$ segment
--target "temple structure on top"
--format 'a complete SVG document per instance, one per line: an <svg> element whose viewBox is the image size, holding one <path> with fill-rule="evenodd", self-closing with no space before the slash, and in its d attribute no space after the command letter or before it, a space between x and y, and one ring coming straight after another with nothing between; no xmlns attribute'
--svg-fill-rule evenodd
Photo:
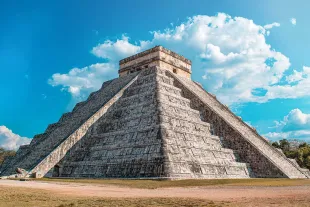
<svg viewBox="0 0 310 207"><path fill-rule="evenodd" d="M191 65L192 65L191 61L180 55L176 53L161 46L157 46L150 49L124 59L120 60L119 65L120 67L119 72L119 76L123 76L131 73L155 66L169 70L174 73L187 78L191 78Z"/></svg>
<svg viewBox="0 0 310 207"><path fill-rule="evenodd" d="M153 48L124 59L120 61L119 77L105 82L99 90L90 94L87 100L76 104L72 112L66 113L61 116L58 122L50 124L42 134L35 135L30 144L20 147L15 156L6 158L0 168L0 176L9 177L32 177L39 178L44 176L59 177L90 178L186 179L243 178L310 178L309 170L301 168L295 160L288 159L282 152L275 148L253 128L249 126L212 95L203 89L201 85L191 80L191 61L161 46L157 46Z"/></svg>

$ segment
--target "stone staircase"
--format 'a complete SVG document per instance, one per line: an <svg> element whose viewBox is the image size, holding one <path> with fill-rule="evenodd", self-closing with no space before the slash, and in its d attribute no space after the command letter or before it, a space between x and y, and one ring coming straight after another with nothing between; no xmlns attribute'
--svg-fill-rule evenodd
<svg viewBox="0 0 310 207"><path fill-rule="evenodd" d="M233 150L222 148L219 137L210 134L210 124L200 120L200 112L191 108L189 100L181 96L181 90L173 85L174 80L166 75L166 71L157 67L152 67L141 72L137 80L126 90L121 98L111 107L109 111L96 122L88 134L75 146L70 150L62 162L61 177L95 177L138 178L166 178L171 179L194 178L249 178L248 165L236 161Z"/></svg>
<svg viewBox="0 0 310 207"><path fill-rule="evenodd" d="M49 125L46 131L42 134L35 136L31 144L20 148L16 156L5 161L1 169L1 176L14 174L17 167L27 170L27 176L43 177L46 173L64 177L119 178L189 179L228 178L273 177L306 178L310 176L309 171L300 168L296 162L288 159L273 147L254 130L237 117L211 95L190 79L180 77L157 66L142 70L139 74L132 74L107 82L99 91L92 93L85 102L78 103L72 112L64 114L57 123Z"/></svg>
<svg viewBox="0 0 310 207"><path fill-rule="evenodd" d="M249 178L250 174L248 165L237 161L233 150L223 148L219 137L211 134L210 124L201 120L200 112L192 108L191 107L191 100L183 97L181 89L174 86L174 79L166 75L167 71L157 68L160 74L169 79L165 84L159 83L158 86L158 94L160 121L161 126L164 134L163 138L165 142L165 147L169 162L170 170L170 177L178 179L187 178Z"/></svg>
<svg viewBox="0 0 310 207"><path fill-rule="evenodd" d="M44 175L44 173L48 171L48 168L53 167L59 160L65 154L69 147L61 147L65 145L70 146L80 139L91 123L95 121L97 117L92 116L109 103L111 99L120 98L116 96L127 84L135 78L137 74L135 73L124 77L105 82L100 90L91 94L86 101L77 104L72 111L63 115L57 123L49 125L45 132L42 134L35 136L30 145L21 147L18 151L15 157L11 158L9 163L1 168L1 172L0 176L8 176L12 175L14 176L16 168L22 168L29 172L26 176L31 176L33 173L40 177Z"/></svg>
<svg viewBox="0 0 310 207"><path fill-rule="evenodd" d="M248 144L254 150L258 152L256 156L259 157L261 156L268 161L268 165L272 165L276 168L280 170L286 177L293 178L310 178L308 169L301 169L296 162L290 160L277 150L268 143L268 141L259 135L254 129L250 127L246 124L238 117L233 114L227 107L222 104L213 96L207 92L200 86L194 82L186 78L181 77L176 75L169 71L166 73L175 80L176 86L183 89L181 90L186 90L189 97L196 100L201 105L214 114L215 118L220 119L219 123L224 123L231 129L230 132L234 132ZM236 143L236 139L235 141L230 143L232 148L234 148L234 142ZM229 135L226 135L227 140L225 141L229 141ZM251 158L249 157L244 159L250 161ZM238 153L242 152L242 148ZM253 164L257 164L254 160ZM267 177L273 175L266 175ZM244 149L245 152L248 149ZM263 168L260 170L264 170Z"/></svg>

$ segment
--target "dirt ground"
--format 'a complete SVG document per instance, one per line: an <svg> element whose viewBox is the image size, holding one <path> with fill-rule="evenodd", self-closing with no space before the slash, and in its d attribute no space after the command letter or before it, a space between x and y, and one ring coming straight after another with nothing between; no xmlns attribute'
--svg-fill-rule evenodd
<svg viewBox="0 0 310 207"><path fill-rule="evenodd" d="M164 198L201 199L224 204L230 206L310 206L310 185L288 186L236 186L218 185L210 186L188 187L176 187L164 188L150 189L132 188L128 187L102 184L96 185L85 183L52 182L40 181L28 181L6 180L0 180L0 188L23 188L41 190L62 196L80 197L111 198L122 198L126 199L131 198Z"/></svg>

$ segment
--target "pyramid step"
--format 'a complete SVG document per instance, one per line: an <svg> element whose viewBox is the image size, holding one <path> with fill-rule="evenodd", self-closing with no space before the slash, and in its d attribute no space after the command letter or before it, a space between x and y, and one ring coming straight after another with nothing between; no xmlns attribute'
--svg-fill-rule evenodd
<svg viewBox="0 0 310 207"><path fill-rule="evenodd" d="M77 111L83 107L87 102L88 101L82 101L78 103L74 106L74 107L72 111L72 113L73 113Z"/></svg>
<svg viewBox="0 0 310 207"><path fill-rule="evenodd" d="M115 146L114 142L113 144L112 142L111 145L104 145L92 146L90 149L92 154L93 153L98 153L95 151L99 151L100 154L108 153L108 155L112 148L113 150L113 154L116 156L120 156L138 154L149 154L157 152L159 153L160 152L161 144L158 140L157 142L153 142L148 144L140 144L136 145L133 143L125 143L121 146Z"/></svg>
<svg viewBox="0 0 310 207"><path fill-rule="evenodd" d="M121 107L129 105L133 105L138 104L144 102L154 102L158 100L168 102L175 104L177 104L184 107L190 107L190 100L187 99L177 95L168 93L164 91L157 91L154 89L147 90L149 91L126 97L123 97L117 104L117 106ZM156 93L157 95L157 99L155 99Z"/></svg>
<svg viewBox="0 0 310 207"><path fill-rule="evenodd" d="M123 107L131 105L134 105L147 102L150 103L154 102L154 99L156 92L155 90L151 90L141 93L126 97L123 97L116 103L117 107Z"/></svg>
<svg viewBox="0 0 310 207"><path fill-rule="evenodd" d="M203 145L200 146L196 145L188 145L183 143L179 143L176 145L172 144L168 144L166 145L168 150L170 150L170 154L171 153L175 155L182 155L182 154L199 157L203 157L206 159L217 159L222 160L220 159L229 160L235 162L236 160L235 154L234 154L233 150L225 148L215 148L213 149Z"/></svg>
<svg viewBox="0 0 310 207"><path fill-rule="evenodd" d="M159 125L155 125L153 126L144 127L136 129L132 128L126 130L120 130L112 132L97 134L93 134L89 137L84 142L77 145L76 149L74 154L80 157L85 151L92 151L98 149L102 149L106 146L110 146L110 149L118 148L121 146L125 146L129 144L136 144L137 146L146 145L157 145L161 143L161 140L157 138L159 130ZM67 158L73 161L76 158L69 157Z"/></svg>
<svg viewBox="0 0 310 207"><path fill-rule="evenodd" d="M190 103L190 100L179 95L173 94L175 93L170 93L164 90L160 91L162 90L158 90L159 94L158 95L160 100L164 100L168 101L173 102L173 98L174 99L182 100L188 103ZM161 96L162 95L164 96Z"/></svg>
<svg viewBox="0 0 310 207"><path fill-rule="evenodd" d="M176 112L176 110L181 110L185 112L187 112L190 117L196 117L200 119L200 112L197 110L191 108L187 106L184 106L170 102L165 101L161 100L159 100L158 103L160 110L161 110L166 113L167 113L171 112L169 111Z"/></svg>
<svg viewBox="0 0 310 207"><path fill-rule="evenodd" d="M150 114L150 113L155 111L156 104L155 104L151 102L141 102L143 103L139 103L136 105L125 106L119 107L113 107L113 109L106 113L105 117L110 120L117 119L122 119L128 117L129 114L134 113L135 115Z"/></svg>
<svg viewBox="0 0 310 207"><path fill-rule="evenodd" d="M123 130L121 129L117 131L101 133L92 134L92 137L96 139L101 139L106 137L113 136L124 137L125 134L133 134L133 133L137 134L141 133L142 134L148 134L148 136L157 136L157 134L160 128L160 125L154 125L150 126L136 129L132 129L132 128L127 130Z"/></svg>
<svg viewBox="0 0 310 207"><path fill-rule="evenodd" d="M61 119L60 117L59 122L64 122L68 120L68 118L69 120L72 115L72 112L68 112L63 114L62 113Z"/></svg>
<svg viewBox="0 0 310 207"><path fill-rule="evenodd" d="M131 93L132 91L127 92L121 100L121 102L124 101L135 101L134 103L137 103L145 101L151 100L155 101L154 96L158 94L166 98L162 99L160 98L162 97L157 98L160 99L157 101L165 101L171 103L177 103L182 106L187 106L190 110L189 106L190 100L187 99L175 93L171 93L171 91L168 91L162 88L156 88L154 84L149 84L143 87L139 91ZM136 102L134 99L137 99Z"/></svg>
<svg viewBox="0 0 310 207"><path fill-rule="evenodd" d="M149 74L145 76L141 76L133 85L133 87L136 86L143 85L147 83L156 82L161 82L171 85L173 85L173 78L171 78L165 75L154 73L150 73L152 74Z"/></svg>
<svg viewBox="0 0 310 207"><path fill-rule="evenodd" d="M156 125L158 121L158 115L157 111L153 108L150 108L150 110L145 110L144 113L135 114L131 114L125 117L114 119L113 120L109 119L108 115L105 120L101 121L98 122L98 129L99 133L102 132L107 132L111 131L124 130L133 128L137 129L138 128L145 127L153 125Z"/></svg>
<svg viewBox="0 0 310 207"><path fill-rule="evenodd" d="M299 166L295 163L289 160L280 152L270 145L267 140L262 137L254 130L246 124L239 118L232 113L227 107L222 104L213 96L207 92L200 86L195 83L189 79L181 77L172 73L169 71L166 72L170 77L174 78L174 82L176 86L184 90L188 91L188 98L192 97L196 98L204 104L207 109L214 113L214 116L218 117L227 128L231 128L232 130L240 135L239 139L243 142L248 143L248 148L246 152L249 153L249 151L257 151L257 158L252 158L252 156L245 156L245 161L254 166L257 174L258 173L262 176L271 176L271 174L276 177L303 178L310 177L305 173L299 169ZM240 145L241 142L237 142L235 143L231 143L233 147L237 149L242 147ZM267 164L256 167L261 163L257 163L257 159L261 160ZM271 166L278 171L273 171L269 168L264 170L264 166ZM270 170L270 174L266 173L266 170Z"/></svg>
<svg viewBox="0 0 310 207"><path fill-rule="evenodd" d="M222 147L221 144L220 138L217 136L208 134L204 134L186 131L187 132L180 132L166 128L166 127L163 123L162 125L163 133L165 133L165 135L167 138L171 138L176 140L177 141L178 139L183 140L194 144L198 141L196 140L202 140L204 143L209 145L209 144L213 143Z"/></svg>
<svg viewBox="0 0 310 207"><path fill-rule="evenodd" d="M168 93L170 93L181 96L181 89L178 88L172 85L162 82L154 81L155 82L146 83L142 85L138 85L128 88L124 94L124 96L129 97L127 96L135 95L141 93L143 93L151 89L162 90L160 91L165 91Z"/></svg>
<svg viewBox="0 0 310 207"><path fill-rule="evenodd" d="M49 133L59 127L61 124L60 122L56 122L56 123L49 124L45 131L47 133Z"/></svg>
<svg viewBox="0 0 310 207"><path fill-rule="evenodd" d="M46 137L47 137L48 134L46 133L43 133L35 135L31 141L31 145L35 145L33 144L38 143Z"/></svg>
<svg viewBox="0 0 310 207"><path fill-rule="evenodd" d="M132 86L127 89L124 93L124 96L122 97L128 97L136 95L150 91L150 89L154 91L156 87L156 82L148 82L148 83Z"/></svg>
<svg viewBox="0 0 310 207"><path fill-rule="evenodd" d="M199 165L211 165L230 166L241 166L246 167L246 163L240 163L235 161L234 159L210 157L203 157L195 156L200 160ZM179 155L174 155L169 158L169 161L175 164L176 163L184 163L191 162L193 159L190 157L186 157L190 155L185 154L181 154ZM211 155L213 154L218 152L212 152Z"/></svg>
<svg viewBox="0 0 310 207"><path fill-rule="evenodd" d="M166 91L158 91L158 98L161 102L165 102L169 103L168 102L179 105L181 106L190 108L190 100L185 98L181 96L179 96L165 92Z"/></svg>
<svg viewBox="0 0 310 207"><path fill-rule="evenodd" d="M177 132L181 132L186 131L194 134L205 135L211 135L210 130L210 124L205 122L196 122L191 120L179 118L176 118L172 116L162 115L160 115L160 123L162 123L165 127L167 129L173 129L177 131Z"/></svg>
<svg viewBox="0 0 310 207"><path fill-rule="evenodd" d="M207 132L208 133L202 132L204 131L200 131L190 130L190 131L184 128L180 127L171 127L171 125L166 123L160 123L160 125L163 130L164 131L169 130L173 130L177 133L180 133L198 136L205 136L212 137L210 136L211 134ZM216 137L215 139L217 139Z"/></svg>
<svg viewBox="0 0 310 207"><path fill-rule="evenodd" d="M236 165L218 164L202 164L183 162L179 162L181 163L174 163L173 166L174 172L172 172L170 176L176 178L174 179L179 179L191 177L193 178L200 179L232 178L249 178L249 173L247 164L242 163Z"/></svg>
<svg viewBox="0 0 310 207"><path fill-rule="evenodd" d="M152 177L156 177L153 175L160 175L162 171L163 164L160 164L161 161L160 158L157 160L146 160L132 159L131 162L112 160L108 162L96 161L83 161L70 163L69 166L64 167L63 172L63 176L85 177L112 178L134 178L145 177L143 178Z"/></svg>
<svg viewBox="0 0 310 207"><path fill-rule="evenodd" d="M135 82L138 77L137 75L134 79L133 79L123 88L115 95L103 106L85 122L68 137L62 142L52 151L50 153L28 172L28 176L30 176L34 175L37 177L42 177L53 167L63 158L69 149L85 135L89 127L94 123L110 108L113 103L121 97L125 89L127 89L131 84Z"/></svg>
<svg viewBox="0 0 310 207"><path fill-rule="evenodd" d="M188 107L183 107L177 104L174 104L170 102L163 101L159 101L159 105L158 107L161 114L169 116L173 116L177 118L187 119L193 122L202 123L202 124L207 123L208 125L208 123L201 120L200 113L198 110L195 110Z"/></svg>
<svg viewBox="0 0 310 207"><path fill-rule="evenodd" d="M194 143L192 140L190 144L185 144L186 141L185 141L183 137L174 138L168 137L167 138L165 141L165 143L172 145L181 146L185 146L191 148L201 148L207 150L221 150L226 151L227 149L222 147L218 140L212 139L211 137L207 137L207 136L200 139L198 139L197 137L199 136L191 135L187 134L186 136L195 136L197 139L194 139L198 142ZM189 142L188 140L187 143ZM231 153L233 153L232 151Z"/></svg>

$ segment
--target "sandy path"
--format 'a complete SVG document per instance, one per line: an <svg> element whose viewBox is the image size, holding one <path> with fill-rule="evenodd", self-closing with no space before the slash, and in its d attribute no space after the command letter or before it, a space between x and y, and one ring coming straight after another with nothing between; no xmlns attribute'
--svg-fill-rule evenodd
<svg viewBox="0 0 310 207"><path fill-rule="evenodd" d="M292 198L310 196L310 186L301 186L279 187L255 187L233 186L211 186L205 187L183 188L171 188L149 189L141 189L121 187L110 185L96 185L76 183L55 183L39 181L29 181L25 182L10 180L0 180L0 186L19 187L23 187L37 189L42 189L65 195L84 196L109 197L119 198L140 197L176 197L199 198L222 201L228 201L244 199L263 198Z"/></svg>

